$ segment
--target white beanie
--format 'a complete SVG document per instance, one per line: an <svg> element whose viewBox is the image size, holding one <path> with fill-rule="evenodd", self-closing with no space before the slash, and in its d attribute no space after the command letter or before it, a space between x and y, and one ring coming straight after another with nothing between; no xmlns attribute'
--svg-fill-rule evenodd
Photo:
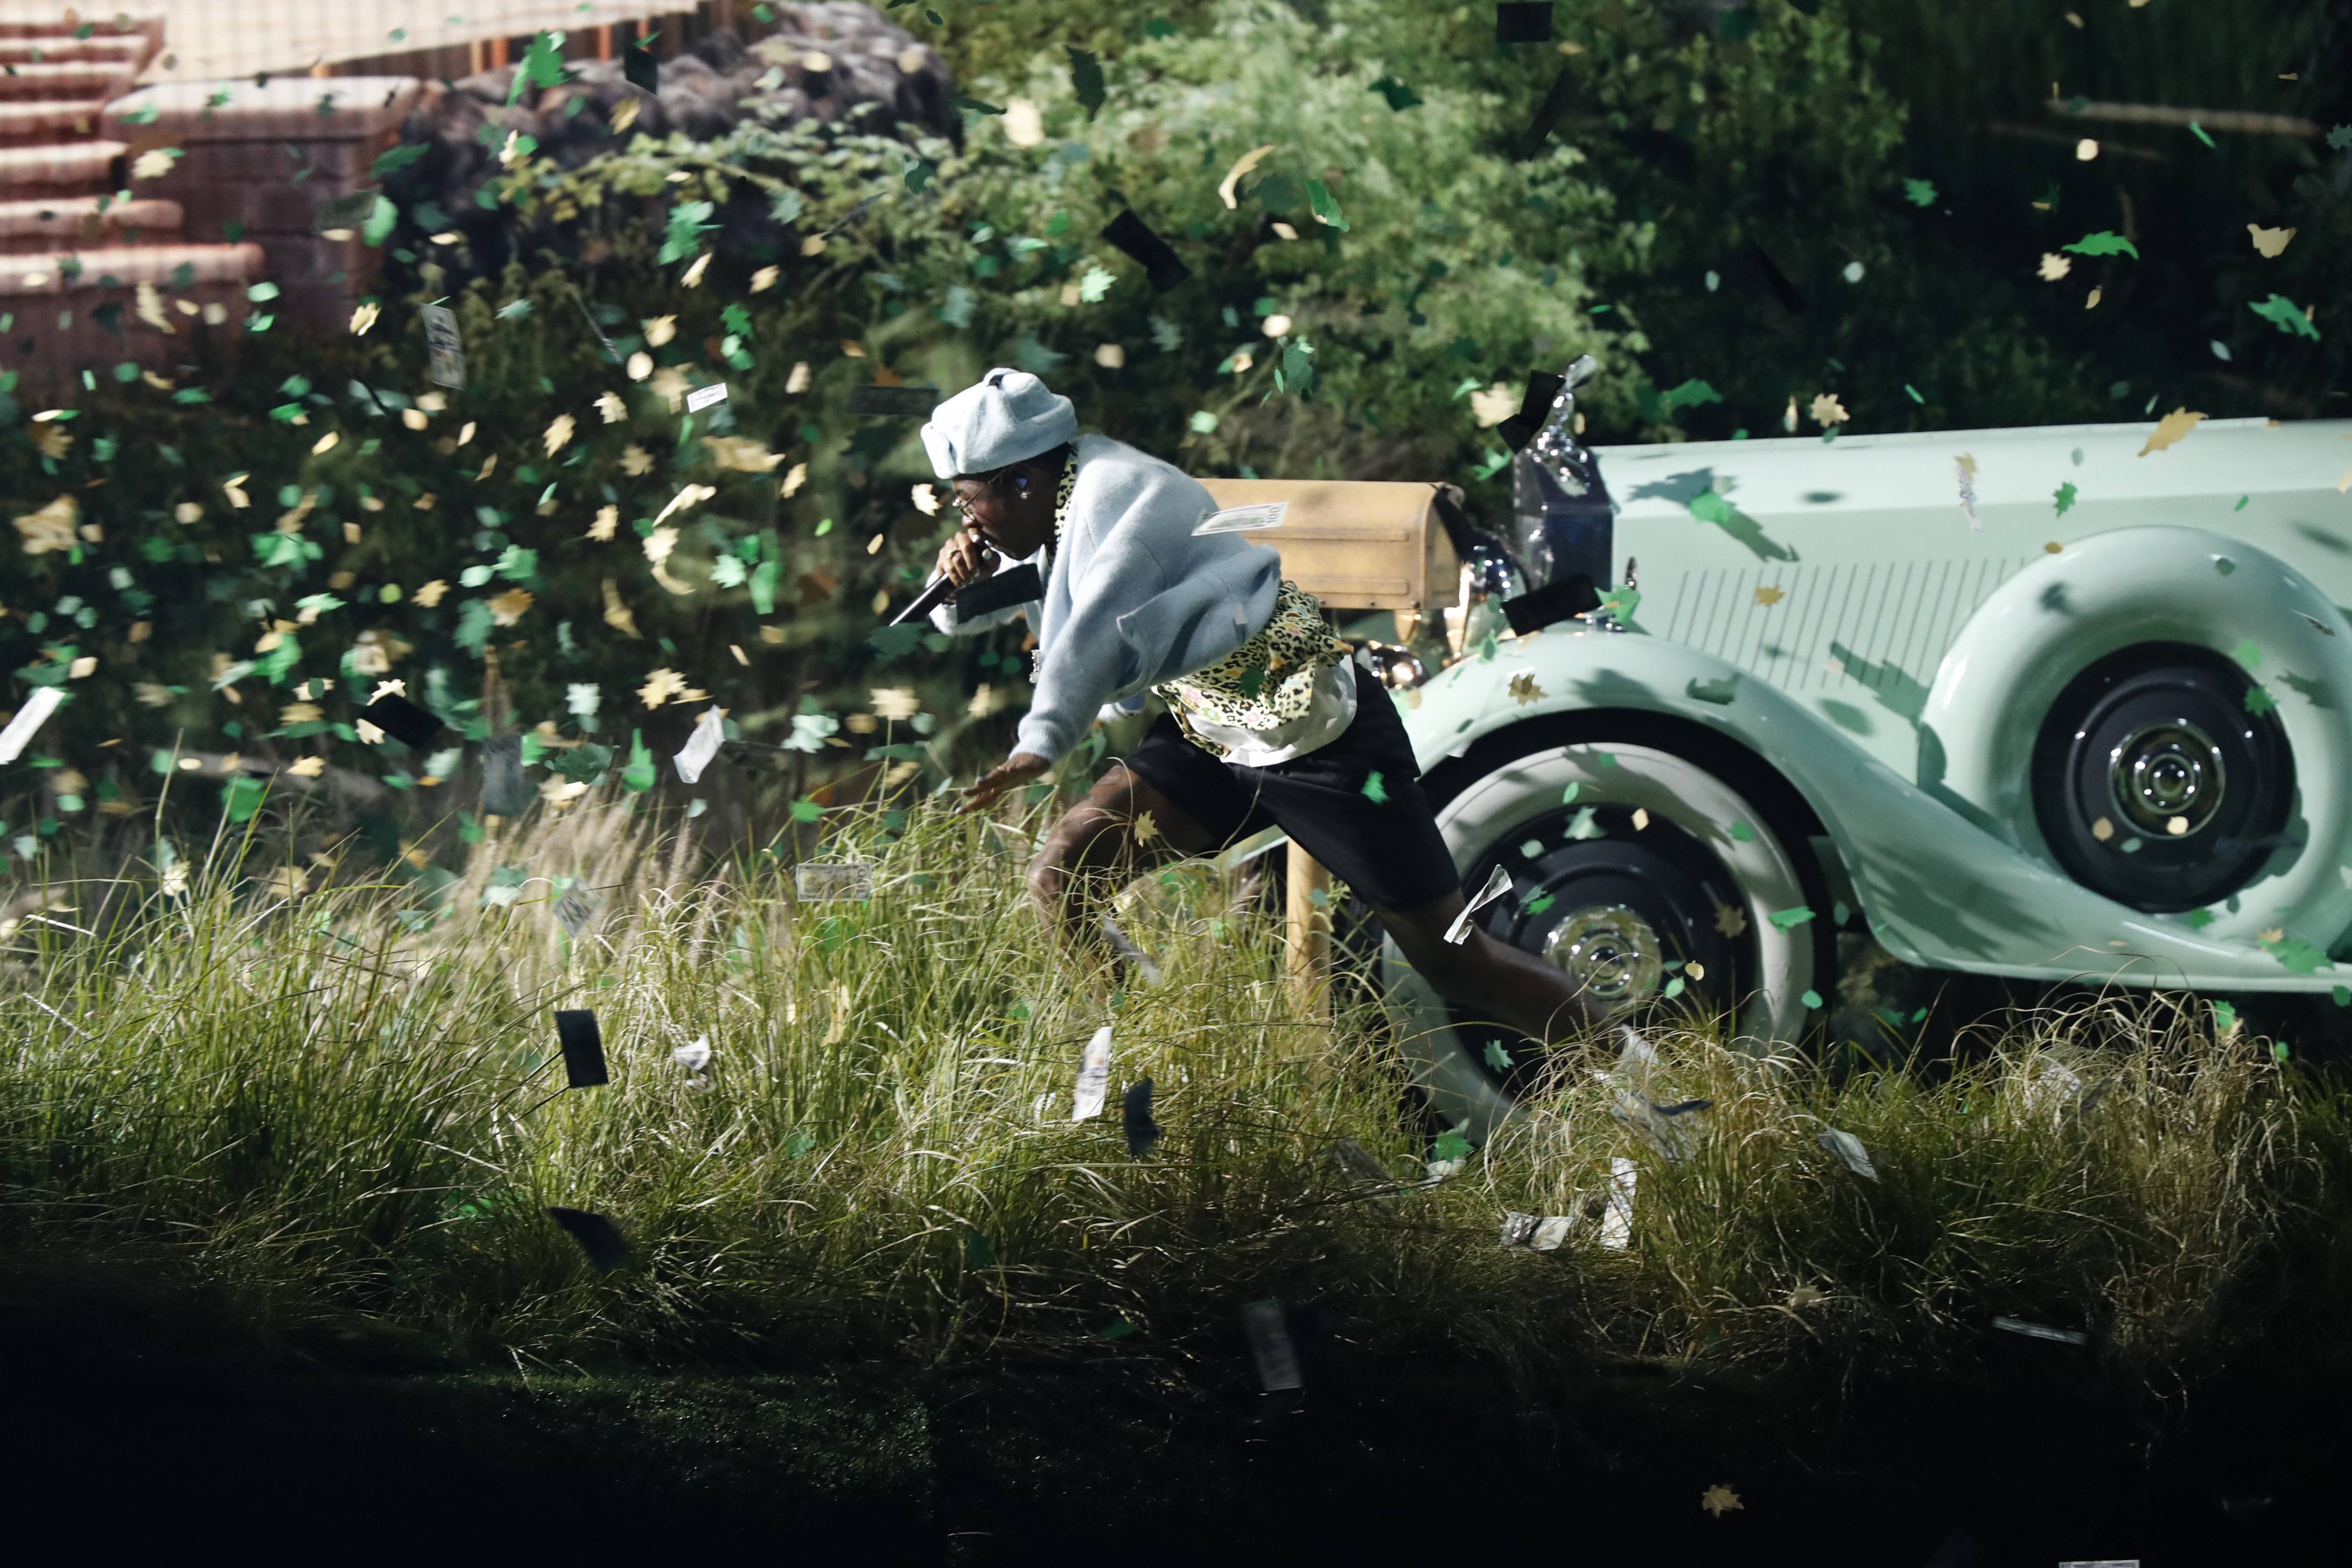
<svg viewBox="0 0 2352 1568"><path fill-rule="evenodd" d="M1070 398L1052 393L1036 375L1013 368L992 369L981 381L939 404L919 433L940 479L992 471L1039 455L1076 437L1078 426Z"/></svg>

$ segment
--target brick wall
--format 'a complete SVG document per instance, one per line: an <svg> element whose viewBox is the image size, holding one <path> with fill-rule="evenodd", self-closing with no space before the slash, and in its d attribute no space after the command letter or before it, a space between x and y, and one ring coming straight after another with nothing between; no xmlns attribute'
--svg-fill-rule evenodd
<svg viewBox="0 0 2352 1568"><path fill-rule="evenodd" d="M194 245L247 240L262 247L268 277L283 291L274 309L290 326L321 331L345 331L353 300L374 286L380 256L355 237L332 241L317 233L317 210L326 200L373 185L373 161L398 142L400 127L418 95L419 83L407 77L275 78L259 88L251 80L158 84L108 104L100 134L132 148L179 146L184 152L166 175L131 182L134 195L176 201L184 211L181 238ZM206 108L215 92L230 95L227 103Z"/></svg>

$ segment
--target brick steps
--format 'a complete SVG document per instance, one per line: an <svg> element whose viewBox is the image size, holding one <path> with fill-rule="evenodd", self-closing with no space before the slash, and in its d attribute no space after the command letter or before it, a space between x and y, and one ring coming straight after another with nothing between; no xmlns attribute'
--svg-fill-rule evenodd
<svg viewBox="0 0 2352 1568"><path fill-rule="evenodd" d="M16 102L5 100L5 79L0 77L0 147L32 144L39 142L92 135L97 131L106 100L102 99Z"/></svg>
<svg viewBox="0 0 2352 1568"><path fill-rule="evenodd" d="M112 183L112 170L128 151L125 142L92 140L16 148L0 148L0 199L53 192L58 195L103 193Z"/></svg>
<svg viewBox="0 0 2352 1568"><path fill-rule="evenodd" d="M85 195L45 200L0 201L0 254L67 251L78 246L131 243L151 238L159 243L176 241L185 216L177 202L144 198L109 204L100 211L103 196Z"/></svg>
<svg viewBox="0 0 2352 1568"><path fill-rule="evenodd" d="M114 36L98 35L87 39L76 39L68 32L53 36L19 38L0 38L0 63L21 68L26 65L100 62L138 69L149 49L143 35Z"/></svg>
<svg viewBox="0 0 2352 1568"><path fill-rule="evenodd" d="M259 245L248 242L233 245L148 245L97 247L65 253L0 255L0 298L70 295L90 290L133 289L144 282L163 290L208 284L247 285L263 279L267 258ZM182 267L189 268L186 282L174 286L173 278Z"/></svg>
<svg viewBox="0 0 2352 1568"><path fill-rule="evenodd" d="M78 45L100 45L127 42L136 47L127 57L134 71L142 68L162 51L165 24L161 16L135 20L129 31L122 30L112 18L99 21L89 39L78 41L71 36L76 29L64 26L61 21L0 21L0 45L35 45L46 51L52 44L60 47ZM13 63L16 57L6 56Z"/></svg>
<svg viewBox="0 0 2352 1568"><path fill-rule="evenodd" d="M137 68L126 61L98 63L31 64L10 67L5 74L0 74L0 94L14 101L97 99L106 100L127 95L136 85Z"/></svg>

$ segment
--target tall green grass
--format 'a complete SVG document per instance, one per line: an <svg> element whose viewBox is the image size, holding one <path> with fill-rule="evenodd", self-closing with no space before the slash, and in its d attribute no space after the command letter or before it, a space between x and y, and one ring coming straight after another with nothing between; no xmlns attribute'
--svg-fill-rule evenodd
<svg viewBox="0 0 2352 1568"><path fill-rule="evenodd" d="M2090 1331L2094 1354L2147 1379L2195 1375L2263 1331L2290 1283L2320 1313L2348 1293L2328 1211L2352 1166L2344 1098L2176 997L2110 997L2008 1020L1949 1070L1849 1072L1726 1049L1699 1021L1658 1020L1655 1100L1706 1097L1686 1158L1670 1161L1612 1115L1612 1052L1564 1050L1545 1094L1445 1180L1424 1185L1430 1127L1407 1106L1397 1044L1372 1011L1345 1007L1328 1040L1293 1009L1272 917L1214 868L1193 863L1141 881L1121 899L1122 922L1165 973L1105 1005L1046 939L1023 889L1025 846L1007 829L931 807L829 812L818 858L872 862L871 902L797 903L789 868L769 855L724 856L623 801L593 799L489 835L440 896L310 860L299 894L257 836L24 891L0 919L0 1218L8 1246L164 1251L205 1275L327 1321L361 1315L435 1333L466 1354L721 1361L875 1352L935 1360L1046 1355L1232 1367L1238 1303L1269 1294L1328 1302L1346 1337L1375 1352L1476 1351L1535 1370L1596 1353L1853 1369L1979 1355L1998 1313ZM613 1081L564 1091L551 1011L597 1011ZM552 1204L610 1215L633 1244L632 1262L600 1275L544 1211ZM1072 1123L1072 1084L1083 1043L1106 1017L1116 1023L1112 1096L1102 1119ZM1613 1156L1638 1163L1632 1246L1607 1248L1591 1221ZM1505 1210L1588 1216L1554 1254L1504 1249ZM1139 1162L1120 1133L1119 1089L1149 1073L1164 1139ZM603 908L574 942L553 918L557 877L603 889ZM1832 1125L1864 1141L1878 1179L1853 1174L1816 1141ZM1395 1174L1384 1186L1334 1162L1344 1136ZM672 1053L706 1036L715 1054L699 1081Z"/></svg>

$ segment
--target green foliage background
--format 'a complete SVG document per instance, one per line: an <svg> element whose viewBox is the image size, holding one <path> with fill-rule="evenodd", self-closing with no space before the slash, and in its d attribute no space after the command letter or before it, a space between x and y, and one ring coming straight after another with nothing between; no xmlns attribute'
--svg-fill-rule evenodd
<svg viewBox="0 0 2352 1568"><path fill-rule="evenodd" d="M856 418L846 399L878 371L952 392L996 363L1038 370L1096 427L1201 472L1454 480L1499 519L1508 474L1468 395L1593 352L1605 371L1583 402L1597 443L1776 434L1787 401L1835 392L1862 432L2137 416L2156 401L2225 414L2329 412L2346 219L2328 149L2308 139L2069 123L2047 94L2335 117L2342 48L2318 4L2247 12L2098 0L2079 29L2038 7L1562 1L1554 47L1497 47L1488 6L1220 0L1143 9L1085 4L890 8L892 19L939 43L971 100L965 146L755 123L710 146L630 136L581 171L526 162L501 186L530 262L459 285L466 256L420 245L401 265L421 284L364 336L321 343L260 332L236 374L100 384L46 425L0 408L0 504L17 516L71 494L103 537L8 563L0 668L73 692L10 783L9 843L23 857L86 811L140 812L174 744L272 766L321 747L334 766L390 781L431 816L474 803L467 754L415 757L353 740L364 633L406 647L391 672L475 740L488 732L483 652L495 647L513 722L597 746L630 786L650 787L701 706L635 695L656 668L711 694L743 733L796 748L793 795L845 761L919 762L928 780L992 759L1024 699L1016 632L880 657L866 634L925 573L947 523L911 500L929 473L912 422ZM418 305L451 289L469 379L417 432L407 410L428 387ZM1163 295L1099 233L1126 206L1174 243L1194 277ZM719 216L763 202L779 237L683 281ZM638 351L695 384L725 379L729 400L689 419L619 363ZM2041 255L2101 229L2136 236L2139 258L2078 258L2063 283L2036 278ZM848 731L877 686L914 686L926 719ZM679 531L660 587L640 542L687 484L715 493L666 520ZM2275 292L2315 310L2321 337L2286 332L2247 309ZM752 443L779 460L767 473L721 467L706 437ZM1043 140L1014 146L996 107L1036 104ZM1760 280L1749 250L1759 246L1803 297L1793 312ZM1099 59L1103 102L1078 101L1071 48ZM2253 253L2248 221L2299 231L2276 261ZM1226 206L1217 184L1246 151L1272 146ZM1528 129L1558 78L1563 113L1538 147ZM288 718L301 683L324 676L318 718ZM519 588L533 602L503 626L487 605ZM608 578L639 635L605 624ZM2105 137L2110 155L2075 161L2076 132ZM675 338L650 345L641 322L674 314ZM542 433L568 414L572 440L551 455ZM242 472L250 507L231 506L222 482ZM610 505L615 537L587 537Z"/></svg>

